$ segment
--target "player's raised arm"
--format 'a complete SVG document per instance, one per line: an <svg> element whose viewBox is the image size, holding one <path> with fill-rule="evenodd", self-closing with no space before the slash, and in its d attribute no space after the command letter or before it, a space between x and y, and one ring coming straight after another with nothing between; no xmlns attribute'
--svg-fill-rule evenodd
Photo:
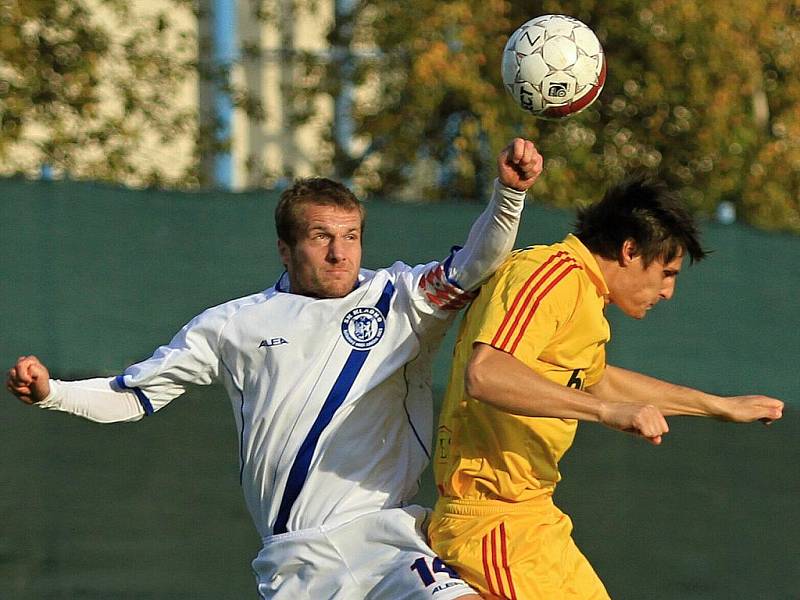
<svg viewBox="0 0 800 600"><path fill-rule="evenodd" d="M21 356L7 374L6 386L9 391L26 404L32 404L42 401L50 394L49 371L42 362L35 356Z"/></svg>
<svg viewBox="0 0 800 600"><path fill-rule="evenodd" d="M647 403L655 405L667 416L685 415L710 417L733 422L751 422L759 420L769 423L782 417L784 403L777 399L761 395L749 395L726 397L711 394L695 389L667 382L653 377L618 367L608 365L602 381L588 390L599 398L624 402Z"/></svg>
<svg viewBox="0 0 800 600"><path fill-rule="evenodd" d="M514 245L527 190L535 183L542 171L543 160L532 141L516 138L499 153L497 160L498 176L495 182L492 196L485 210L476 220L463 247L453 257L448 277L466 291L475 289L502 263Z"/></svg>

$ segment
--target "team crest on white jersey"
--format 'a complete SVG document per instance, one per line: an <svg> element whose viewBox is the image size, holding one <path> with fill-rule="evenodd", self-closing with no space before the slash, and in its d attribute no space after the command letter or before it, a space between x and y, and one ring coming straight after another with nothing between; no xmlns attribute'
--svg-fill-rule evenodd
<svg viewBox="0 0 800 600"><path fill-rule="evenodd" d="M348 343L355 348L361 350L370 348L377 344L383 335L385 328L385 319L381 313L377 308L369 307L359 307L348 312L343 319L341 328L343 336Z"/></svg>

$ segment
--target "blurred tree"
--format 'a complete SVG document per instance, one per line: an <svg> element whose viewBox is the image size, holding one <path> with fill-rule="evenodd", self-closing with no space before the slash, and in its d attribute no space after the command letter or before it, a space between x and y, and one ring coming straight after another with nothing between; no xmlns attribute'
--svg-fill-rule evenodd
<svg viewBox="0 0 800 600"><path fill-rule="evenodd" d="M597 18L607 49L612 76L602 99L603 152L592 173L617 172L641 165L657 167L672 184L680 187L693 208L710 215L721 201L731 202L745 220L764 227L800 231L800 142L789 134L800 126L800 4L783 1L749 2L745 0L705 3L659 0L645 4L627 1L627 7L597 2L591 13ZM610 13L614 9L633 18L623 20Z"/></svg>
<svg viewBox="0 0 800 600"><path fill-rule="evenodd" d="M595 200L601 187L634 169L654 170L682 191L696 212L711 216L721 201L732 203L741 218L759 226L800 232L800 1L788 0L701 2L697 0L413 0L329 0L335 7L326 51L293 49L281 54L290 125L298 126L314 119L325 96L336 109L326 148L318 148L318 166L370 193L432 200L482 197L494 174L494 155L509 138L521 134L536 140L546 160L547 175L537 187L537 197L563 207ZM268 118L257 97L232 83L231 75L196 60L204 39L173 25L171 7L200 15L206 0L163 0L164 10L136 20L126 0L3 0L0 4L0 172L32 172L44 164L73 176L141 184L198 185L204 183L202 158L220 148L212 126L198 125L197 107L175 110L176 91L193 78L222 78L240 109L252 120ZM569 13L595 29L605 48L609 67L607 83L599 101L579 115L559 123L536 120L516 107L499 81L501 53L508 35L527 19L544 13ZM142 163L148 142L166 146L185 135L191 137L194 153L183 172L166 177L163 163ZM314 15L321 0L251 0L245 5L254 18L287 33L292 27L280 19L300 6ZM243 45L242 57L256 57L262 49Z"/></svg>
<svg viewBox="0 0 800 600"><path fill-rule="evenodd" d="M413 196L426 199L481 196L494 168L494 153L514 122L521 122L522 113L516 114L499 81L499 57L507 35L524 17L514 17L514 12L504 0L482 2L459 0L448 2L429 0L391 2L379 0L360 3L354 13L355 26L351 28L354 44L361 48L374 47L374 53L362 52L353 72L353 79L363 92L353 111L354 129L363 142L361 153L341 161L338 152L333 161L341 176L352 177L368 190L393 195L409 190ZM335 69L329 82L335 87L340 79Z"/></svg>
<svg viewBox="0 0 800 600"><path fill-rule="evenodd" d="M355 130L364 142L360 154L335 162L341 176L353 176L368 189L394 195L409 185L418 198L473 198L481 195L492 175L494 154L513 134L534 137L545 157L547 174L538 187L537 196L564 207L593 200L602 186L635 168L655 171L681 190L694 210L710 216L721 201L733 202L743 218L759 226L800 231L800 10L797 2L733 0L715 3L680 0L546 0L521 3L502 0L390 0L375 0L357 5L352 40L368 40L381 51L359 61L354 80L372 93L355 106ZM549 12L577 16L596 31L604 46L609 64L608 80L599 101L580 115L559 123L536 120L517 108L502 88L499 67L502 49L509 34L527 19Z"/></svg>
<svg viewBox="0 0 800 600"><path fill-rule="evenodd" d="M35 173L42 165L56 174L137 184L192 183L190 168L168 176L162 163L147 160L147 148L171 146L178 138L187 137L191 142L195 134L195 109L176 106L175 98L182 84L195 73L196 42L193 33L176 27L171 17L175 9L186 10L191 18L191 1L168 0L162 10L149 15L135 14L126 0L97 0L90 5L83 0L4 0L0 5L0 170L5 173Z"/></svg>

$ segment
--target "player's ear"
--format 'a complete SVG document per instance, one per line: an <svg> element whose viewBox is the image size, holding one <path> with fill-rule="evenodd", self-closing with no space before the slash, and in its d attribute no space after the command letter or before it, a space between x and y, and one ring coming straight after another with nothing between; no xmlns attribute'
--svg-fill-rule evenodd
<svg viewBox="0 0 800 600"><path fill-rule="evenodd" d="M628 238L623 243L619 251L619 264L624 267L629 265L639 254L637 243L632 238Z"/></svg>
<svg viewBox="0 0 800 600"><path fill-rule="evenodd" d="M278 239L277 245L279 256L284 267L287 268L290 260L290 248L288 244L282 239Z"/></svg>

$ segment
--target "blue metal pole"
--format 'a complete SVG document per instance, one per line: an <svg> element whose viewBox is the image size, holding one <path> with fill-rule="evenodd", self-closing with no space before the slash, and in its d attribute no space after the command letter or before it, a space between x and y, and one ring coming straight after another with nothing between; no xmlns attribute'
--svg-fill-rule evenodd
<svg viewBox="0 0 800 600"><path fill-rule="evenodd" d="M333 50L332 59L339 62L340 91L334 101L334 116L333 131L336 143L348 160L353 157L353 140L354 136L353 107L354 86L353 81L356 65L350 45L352 38L352 22L348 22L351 18L356 5L356 0L335 0L335 15L341 35ZM347 173L335 173L348 187L352 183Z"/></svg>
<svg viewBox="0 0 800 600"><path fill-rule="evenodd" d="M237 58L237 40L236 0L214 0L212 15L213 27L213 57L215 66L230 77L230 69ZM219 81L216 86L214 105L218 124L217 135L217 141L229 143L232 135L233 103L231 95ZM214 161L214 180L217 186L228 189L233 188L233 162L232 155L230 150L217 152Z"/></svg>

